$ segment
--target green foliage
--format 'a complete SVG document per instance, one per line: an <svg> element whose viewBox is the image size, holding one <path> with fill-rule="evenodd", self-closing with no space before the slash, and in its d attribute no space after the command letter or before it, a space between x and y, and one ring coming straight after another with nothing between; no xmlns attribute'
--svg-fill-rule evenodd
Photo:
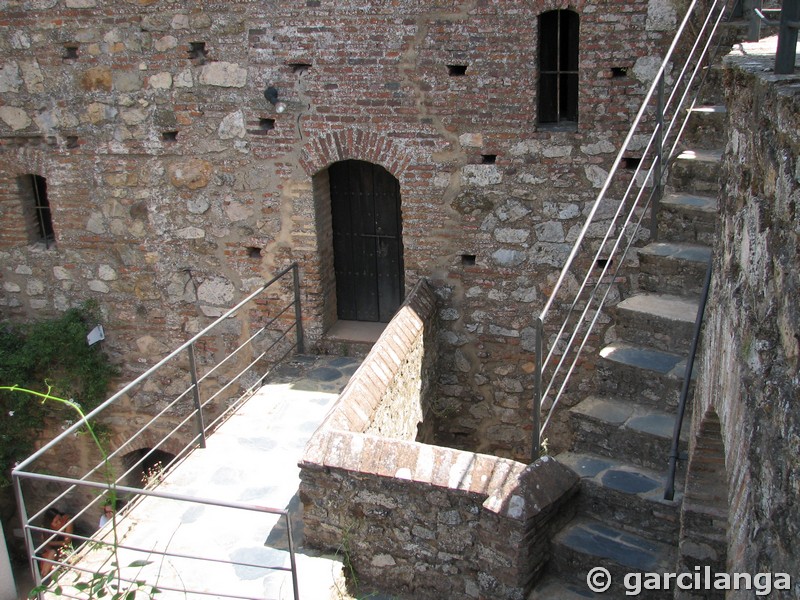
<svg viewBox="0 0 800 600"><path fill-rule="evenodd" d="M96 303L86 303L82 307L69 310L59 318L20 325L0 324L0 382L73 399L87 412L105 400L109 384L116 371L98 345L88 346L86 335L100 321ZM68 419L75 416L69 409L56 403L39 402L23 395L0 391L0 487L10 482L10 472L14 464L31 453L36 435L44 426L45 418Z"/></svg>
<svg viewBox="0 0 800 600"><path fill-rule="evenodd" d="M126 580L116 562L112 562L110 571L104 572L85 573L79 572L75 575L75 581L70 587L80 593L82 598L91 599L107 598L109 600L134 600L141 597L149 599L153 599L161 591L141 580ZM29 598L37 598L41 594L48 593L59 597L66 596L63 585L59 582L63 574L59 572L48 585L40 585L30 591ZM150 564L150 561L134 561L128 565L128 568L140 569Z"/></svg>

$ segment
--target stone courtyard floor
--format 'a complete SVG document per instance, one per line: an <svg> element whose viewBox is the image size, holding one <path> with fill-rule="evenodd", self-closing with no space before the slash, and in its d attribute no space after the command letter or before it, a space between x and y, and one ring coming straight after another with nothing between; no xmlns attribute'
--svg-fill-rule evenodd
<svg viewBox="0 0 800 600"><path fill-rule="evenodd" d="M359 365L358 359L320 356L298 356L272 371L264 386L228 418L209 438L205 449L197 449L170 471L156 490L170 494L289 510L292 519L300 599L319 600L352 598L346 589L341 556L321 554L304 548L300 504L297 498L299 471L297 464L308 440L335 403L337 396ZM259 565L289 567L285 521L275 515L147 496L134 504L118 523L117 532L122 544L141 551L120 550L119 564L126 565L145 559L151 563L130 576L157 582L160 599L245 597L281 600L294 598L291 576L287 571L267 571ZM84 554L79 566L95 571L109 571L110 553L94 550ZM202 562L180 556L211 556L219 562ZM245 564L231 565L229 560Z"/></svg>

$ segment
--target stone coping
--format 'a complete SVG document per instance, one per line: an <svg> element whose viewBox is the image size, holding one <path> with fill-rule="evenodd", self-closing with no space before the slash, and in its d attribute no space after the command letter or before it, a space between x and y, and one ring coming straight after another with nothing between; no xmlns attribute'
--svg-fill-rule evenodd
<svg viewBox="0 0 800 600"><path fill-rule="evenodd" d="M414 288L343 391L337 404L307 445L300 466L307 469L336 469L444 488L452 492L477 495L485 510L510 518L523 521L533 518L578 484L579 478L570 470L549 457L544 457L529 465L509 459L421 443L414 440L387 438L365 433L377 409L391 388L392 380L402 368L414 345L420 343L420 336L436 333L431 331L437 303L431 286L422 279Z"/></svg>

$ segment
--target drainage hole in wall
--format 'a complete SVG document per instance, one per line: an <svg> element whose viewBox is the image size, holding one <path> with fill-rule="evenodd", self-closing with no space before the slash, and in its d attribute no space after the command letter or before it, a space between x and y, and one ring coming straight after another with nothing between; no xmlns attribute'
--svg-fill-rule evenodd
<svg viewBox="0 0 800 600"><path fill-rule="evenodd" d="M449 76L465 76L468 65L447 65L448 72Z"/></svg>
<svg viewBox="0 0 800 600"><path fill-rule="evenodd" d="M476 255L468 254L461 254L461 262L463 266L474 266L476 263Z"/></svg>
<svg viewBox="0 0 800 600"><path fill-rule="evenodd" d="M627 77L628 67L612 67L611 69L612 77L615 78Z"/></svg>
<svg viewBox="0 0 800 600"><path fill-rule="evenodd" d="M288 65L292 70L293 73L301 75L311 69L313 65L311 63L299 62L294 62L292 63L288 63Z"/></svg>
<svg viewBox="0 0 800 600"><path fill-rule="evenodd" d="M161 136L163 141L168 143L177 141L178 131L164 131Z"/></svg>
<svg viewBox="0 0 800 600"><path fill-rule="evenodd" d="M621 162L620 166L625 169L632 170L636 169L640 165L642 158L640 157L624 157Z"/></svg>
<svg viewBox="0 0 800 600"><path fill-rule="evenodd" d="M78 53L79 45L74 43L64 45L64 54L61 59L68 60L74 60L78 58Z"/></svg>
<svg viewBox="0 0 800 600"><path fill-rule="evenodd" d="M250 246L252 247L247 247L247 253L249 258L259 259L262 258L262 249L258 247L254 247Z"/></svg>
<svg viewBox="0 0 800 600"><path fill-rule="evenodd" d="M595 264L595 268L598 269L604 269L608 265L609 267L613 265L613 260L606 258L601 258L596 260Z"/></svg>
<svg viewBox="0 0 800 600"><path fill-rule="evenodd" d="M188 51L188 58L196 62L196 64L201 65L205 64L207 56L206 42L190 42L190 48Z"/></svg>
<svg viewBox="0 0 800 600"><path fill-rule="evenodd" d="M484 164L494 164L496 163L497 155L495 154L482 154L481 157L481 163Z"/></svg>

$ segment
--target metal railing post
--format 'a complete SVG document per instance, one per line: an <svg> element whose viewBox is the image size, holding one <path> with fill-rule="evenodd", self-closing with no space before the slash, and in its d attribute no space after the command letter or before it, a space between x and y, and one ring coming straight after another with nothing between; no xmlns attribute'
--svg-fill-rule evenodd
<svg viewBox="0 0 800 600"><path fill-rule="evenodd" d="M760 11L763 7L763 0L750 0L750 6L748 6L747 13L749 17L747 40L749 42L756 42L760 41L761 35L761 29L762 21L758 11Z"/></svg>
<svg viewBox="0 0 800 600"><path fill-rule="evenodd" d="M200 447L205 449L206 443L205 428L200 395L194 348L194 343L190 343L187 347L189 358L190 371L193 389L193 393L195 408L197 412L197 427L200 440Z"/></svg>
<svg viewBox="0 0 800 600"><path fill-rule="evenodd" d="M34 587L41 585L41 576L35 558L35 546L32 534L28 522L28 515L22 492L21 477L12 471L12 480L23 533L28 552L29 564Z"/></svg>
<svg viewBox="0 0 800 600"><path fill-rule="evenodd" d="M304 354L304 336L302 322L302 317L300 299L300 290L299 267L297 263L293 263L292 267L293 273L294 300L297 340L297 350L298 354Z"/></svg>
<svg viewBox="0 0 800 600"><path fill-rule="evenodd" d="M532 420L532 442L531 463L540 457L541 451L541 419L542 391L543 347L543 322L541 316L536 318L535 327L535 363L534 386L534 396Z"/></svg>
<svg viewBox="0 0 800 600"><path fill-rule="evenodd" d="M783 0L782 4L777 46L775 65L775 74L793 74L795 66L798 29L800 18L800 0Z"/></svg>
<svg viewBox="0 0 800 600"><path fill-rule="evenodd" d="M664 150L665 102L665 77L663 71L659 78L657 90L657 103L655 149L656 154L655 159L656 162L654 172L654 192L651 204L650 234L652 240L658 241L658 214L661 201L663 197L664 189Z"/></svg>

